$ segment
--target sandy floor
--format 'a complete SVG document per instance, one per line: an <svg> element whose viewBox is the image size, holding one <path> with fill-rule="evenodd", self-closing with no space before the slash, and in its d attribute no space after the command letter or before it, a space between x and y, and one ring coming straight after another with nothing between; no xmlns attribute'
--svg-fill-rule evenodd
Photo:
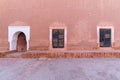
<svg viewBox="0 0 120 80"><path fill-rule="evenodd" d="M0 80L120 80L120 59L19 59L16 58L12 59L0 59Z"/></svg>

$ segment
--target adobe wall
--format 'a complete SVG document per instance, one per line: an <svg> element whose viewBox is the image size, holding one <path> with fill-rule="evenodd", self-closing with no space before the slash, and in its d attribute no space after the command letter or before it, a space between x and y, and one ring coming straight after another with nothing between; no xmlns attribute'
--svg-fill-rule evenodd
<svg viewBox="0 0 120 80"><path fill-rule="evenodd" d="M24 25L30 26L30 49L32 50L36 49L41 50L48 50L50 45L49 36L49 29L50 25L56 22L65 24L67 28L67 48L68 50L87 49L98 49L97 38L97 26L113 26L114 28L115 33L114 40L114 48L117 49L120 47L120 21L120 11L120 7L119 5L120 1L118 0L71 0L61 0L63 1L53 0L48 1L42 0L16 0L9 0L11 1L6 0L2 0L2 1L0 4L0 50L5 50L9 49L8 36L8 26L11 25L13 26L20 25L18 26L26 24ZM18 21L17 25L15 22L17 22ZM25 23L20 23L23 22Z"/></svg>

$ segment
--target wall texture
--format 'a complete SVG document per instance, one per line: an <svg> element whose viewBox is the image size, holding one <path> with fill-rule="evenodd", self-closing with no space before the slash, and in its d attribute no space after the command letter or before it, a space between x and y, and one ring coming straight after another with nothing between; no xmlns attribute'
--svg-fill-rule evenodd
<svg viewBox="0 0 120 80"><path fill-rule="evenodd" d="M35 49L42 50L48 50L50 45L49 36L49 28L51 24L57 23L64 24L67 28L67 48L68 50L93 49L98 49L97 38L97 26L113 26L114 28L115 35L114 36L114 46L112 46L116 49L119 49L120 47L120 14L120 5L119 7L120 1L118 0L0 0L0 49L3 50L7 50L9 49L8 36L8 26L12 25L13 26L21 26L25 25L30 26L30 48L31 50Z"/></svg>

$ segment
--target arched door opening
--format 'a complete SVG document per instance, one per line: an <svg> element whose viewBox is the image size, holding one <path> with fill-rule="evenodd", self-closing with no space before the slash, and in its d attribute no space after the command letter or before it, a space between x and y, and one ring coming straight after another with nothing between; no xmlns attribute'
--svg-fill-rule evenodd
<svg viewBox="0 0 120 80"><path fill-rule="evenodd" d="M20 32L16 32L13 36L13 37L11 45L12 45L12 50L17 50L15 51L22 52L27 51L27 44L26 37L24 33L19 31Z"/></svg>
<svg viewBox="0 0 120 80"><path fill-rule="evenodd" d="M17 51L22 52L27 51L27 43L25 34L22 32L21 31L18 35L17 40L17 44L16 49Z"/></svg>
<svg viewBox="0 0 120 80"><path fill-rule="evenodd" d="M8 36L9 46L9 50L14 50L21 51L25 51L29 50L29 46L30 36L30 26L9 26L8 29Z"/></svg>

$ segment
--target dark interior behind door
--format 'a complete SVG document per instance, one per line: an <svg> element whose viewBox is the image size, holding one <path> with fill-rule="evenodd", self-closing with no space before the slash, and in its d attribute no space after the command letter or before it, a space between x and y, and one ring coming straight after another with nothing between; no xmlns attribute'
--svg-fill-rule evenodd
<svg viewBox="0 0 120 80"><path fill-rule="evenodd" d="M100 47L111 47L111 29L100 29Z"/></svg>
<svg viewBox="0 0 120 80"><path fill-rule="evenodd" d="M53 29L52 32L52 47L55 48L64 48L64 29Z"/></svg>

